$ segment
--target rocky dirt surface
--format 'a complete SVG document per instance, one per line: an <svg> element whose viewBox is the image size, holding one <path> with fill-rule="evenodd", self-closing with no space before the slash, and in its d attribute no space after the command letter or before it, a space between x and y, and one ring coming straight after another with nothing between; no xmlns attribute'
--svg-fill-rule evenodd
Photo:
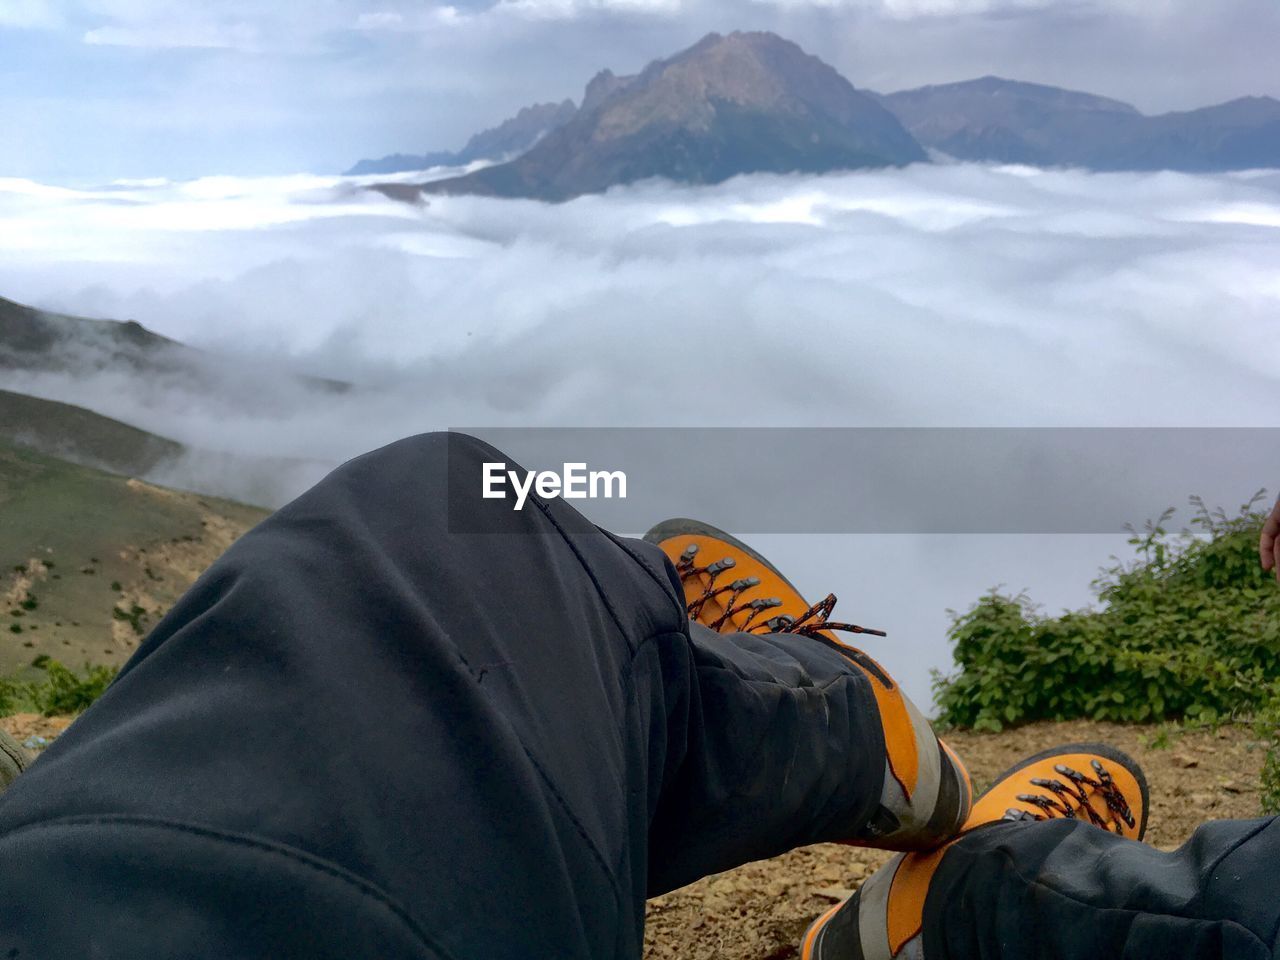
<svg viewBox="0 0 1280 960"><path fill-rule="evenodd" d="M831 905L852 893L866 876L891 855L836 845L817 845L716 875L649 902L645 960L789 960L798 956L796 945L809 923ZM1151 789L1151 813L1147 841L1167 850L1179 845L1204 819L1253 817L1259 814L1258 780L1264 749L1245 727L1225 727L1217 731L1163 733L1157 728L1078 722L1033 725L997 734L954 733L946 738L968 764L979 790L1010 766L1029 755L1061 743L1099 740L1119 747L1140 760Z"/></svg>
<svg viewBox="0 0 1280 960"><path fill-rule="evenodd" d="M13 737L33 756L37 754L69 727L74 718L65 716L46 717L35 713L18 713L0 718L0 726Z"/></svg>

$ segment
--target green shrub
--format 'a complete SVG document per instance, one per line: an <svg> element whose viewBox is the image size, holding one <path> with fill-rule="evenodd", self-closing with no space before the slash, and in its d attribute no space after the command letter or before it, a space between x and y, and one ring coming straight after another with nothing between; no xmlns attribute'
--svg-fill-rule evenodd
<svg viewBox="0 0 1280 960"><path fill-rule="evenodd" d="M108 687L118 672L116 667L86 665L81 671L75 671L43 654L33 659L32 665L43 672L43 676L34 681L11 676L0 678L0 716L22 711L38 712L47 715L79 713L92 704Z"/></svg>
<svg viewBox="0 0 1280 960"><path fill-rule="evenodd" d="M47 660L39 667L47 673L45 679L30 685L28 695L37 711L47 715L79 713L90 706L108 687L118 672L118 668L103 666L86 666L82 672L74 671L55 660Z"/></svg>
<svg viewBox="0 0 1280 960"><path fill-rule="evenodd" d="M145 632L144 622L148 616L146 610L134 602L128 611L118 606L113 606L112 615L114 619L129 623L135 634L142 636Z"/></svg>
<svg viewBox="0 0 1280 960"><path fill-rule="evenodd" d="M1274 705L1258 724L1258 732L1268 743L1260 779L1260 807L1263 814L1280 814L1280 718Z"/></svg>
<svg viewBox="0 0 1280 960"><path fill-rule="evenodd" d="M0 677L0 715L8 715L18 711L23 704L23 684L11 678L5 677Z"/></svg>
<svg viewBox="0 0 1280 960"><path fill-rule="evenodd" d="M1127 722L1189 719L1210 724L1226 717L1257 716L1280 700L1280 588L1258 565L1259 494L1234 517L1210 510L1194 497L1196 531L1172 537L1165 530L1171 510L1130 537L1137 558L1104 569L1094 584L1100 607L1047 618L1024 597L992 592L954 620L950 632L958 671L950 677L934 676L942 723L995 731L1020 722L1082 718Z"/></svg>

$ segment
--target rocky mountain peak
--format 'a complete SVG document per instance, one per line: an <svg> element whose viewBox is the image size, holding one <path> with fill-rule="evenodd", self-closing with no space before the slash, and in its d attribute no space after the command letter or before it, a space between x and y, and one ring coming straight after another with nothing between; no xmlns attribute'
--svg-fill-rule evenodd
<svg viewBox="0 0 1280 960"><path fill-rule="evenodd" d="M616 76L610 69L604 69L595 75L588 84L585 90L582 104L580 110L585 113L592 111L616 92L630 84L635 78L631 76L623 77Z"/></svg>

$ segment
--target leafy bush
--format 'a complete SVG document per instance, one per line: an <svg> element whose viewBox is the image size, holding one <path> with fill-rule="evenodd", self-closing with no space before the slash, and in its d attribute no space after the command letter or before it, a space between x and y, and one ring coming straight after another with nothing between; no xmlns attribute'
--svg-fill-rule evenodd
<svg viewBox="0 0 1280 960"><path fill-rule="evenodd" d="M1264 814L1280 814L1280 696L1274 696L1270 703L1260 710L1254 721L1255 733L1268 743L1260 778L1260 801L1261 809Z"/></svg>
<svg viewBox="0 0 1280 960"><path fill-rule="evenodd" d="M129 623L135 634L142 636L146 632L144 622L148 616L147 611L136 603L133 603L128 611L117 605L112 607L112 615L114 619Z"/></svg>
<svg viewBox="0 0 1280 960"><path fill-rule="evenodd" d="M994 590L954 620L949 632L959 670L950 676L935 675L934 685L942 725L997 731L1008 725L1040 720L1088 719L1123 722L1187 721L1211 725L1227 719L1248 720L1269 744L1262 775L1263 811L1280 812L1280 588L1258 563L1257 541L1264 514L1258 511L1261 491L1232 518L1192 497L1194 530L1171 536L1165 529L1171 510L1130 536L1137 557L1105 568L1094 582L1101 607L1046 618L1024 595L1011 596Z"/></svg>
<svg viewBox="0 0 1280 960"><path fill-rule="evenodd" d="M1259 734L1269 741L1269 746L1265 756L1260 779L1260 806L1263 814L1280 814L1280 716L1274 704L1257 723Z"/></svg>
<svg viewBox="0 0 1280 960"><path fill-rule="evenodd" d="M21 709L24 699L22 689L24 685L12 678L6 677L0 677L0 715L9 715Z"/></svg>
<svg viewBox="0 0 1280 960"><path fill-rule="evenodd" d="M0 716L22 711L38 712L47 715L80 713L104 693L118 672L116 667L86 665L81 671L75 671L45 655L39 655L32 662L32 666L44 671L44 676L35 681L10 677L0 677Z"/></svg>
<svg viewBox="0 0 1280 960"><path fill-rule="evenodd" d="M29 697L37 711L47 715L79 713L90 706L96 699L102 695L118 673L118 668L103 666L86 666L82 672L77 673L55 660L47 660L40 667L48 674L44 680L30 685Z"/></svg>

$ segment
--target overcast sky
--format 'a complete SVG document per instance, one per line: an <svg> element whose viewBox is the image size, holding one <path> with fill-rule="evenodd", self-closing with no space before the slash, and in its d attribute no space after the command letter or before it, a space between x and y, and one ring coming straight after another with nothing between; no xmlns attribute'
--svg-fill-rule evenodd
<svg viewBox="0 0 1280 960"><path fill-rule="evenodd" d="M424 0L28 0L0 0L0 109L5 143L0 175L70 183L130 178L341 170L363 156L454 147L531 101L579 97L587 78L605 66L626 73L683 48L711 30L774 29L835 65L858 86L888 90L991 73L1116 95L1150 111L1198 106L1246 94L1280 95L1274 52L1280 33L1280 4L1270 0L690 0L460 0L452 5Z"/></svg>

